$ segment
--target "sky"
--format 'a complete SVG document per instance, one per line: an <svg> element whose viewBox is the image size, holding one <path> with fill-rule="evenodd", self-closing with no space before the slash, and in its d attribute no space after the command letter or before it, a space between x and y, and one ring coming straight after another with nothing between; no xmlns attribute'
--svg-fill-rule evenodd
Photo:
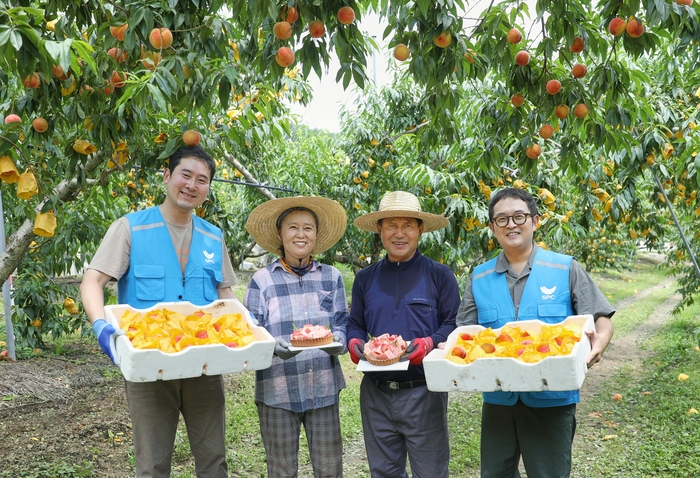
<svg viewBox="0 0 700 478"><path fill-rule="evenodd" d="M300 122L312 128L323 129L333 132L338 132L340 128L338 113L343 105L352 106L357 91L352 81L347 90L343 89L342 83L336 83L335 78L340 66L337 60L333 54L328 72L324 72L323 78L319 80L315 73L311 73L308 80L314 91L313 100L305 107L296 103L290 106L292 113L298 116ZM383 32L388 24L380 21L378 15L364 15L359 26L360 30L375 38L380 47L379 51L374 52L373 57L367 59L367 76L375 81L378 86L386 85L391 80L392 76L388 70L390 57L393 61L393 51L387 47L390 38L382 39ZM491 0L468 1L467 17L475 19L490 4ZM527 0L531 14L535 11L535 0ZM495 0L494 4L501 3Z"/></svg>

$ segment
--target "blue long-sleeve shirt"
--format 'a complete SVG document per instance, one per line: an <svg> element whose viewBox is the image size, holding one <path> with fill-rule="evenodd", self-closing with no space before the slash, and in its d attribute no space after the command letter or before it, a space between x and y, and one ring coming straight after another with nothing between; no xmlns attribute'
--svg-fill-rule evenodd
<svg viewBox="0 0 700 478"><path fill-rule="evenodd" d="M385 333L401 335L404 340L409 341L413 339L430 336L435 345L446 340L448 336L455 328L456 315L460 305L459 288L453 272L449 267L436 262L416 251L415 255L408 262L392 263L386 258L358 272L353 285L351 309L348 324L348 341L354 338L367 341L369 335L375 337ZM378 380L390 380L401 381L424 379L423 367L410 365L408 371L367 372L371 379Z"/></svg>

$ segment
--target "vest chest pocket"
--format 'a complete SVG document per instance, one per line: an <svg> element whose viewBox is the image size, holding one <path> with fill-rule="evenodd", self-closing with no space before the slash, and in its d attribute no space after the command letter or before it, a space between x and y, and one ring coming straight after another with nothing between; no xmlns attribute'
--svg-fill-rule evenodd
<svg viewBox="0 0 700 478"><path fill-rule="evenodd" d="M326 312L331 312L333 309L333 295L332 291L319 290L317 293L317 298L319 303L319 307L321 311Z"/></svg>
<svg viewBox="0 0 700 478"><path fill-rule="evenodd" d="M538 316L542 318L546 318L550 317L561 318L562 320L568 316L566 306L562 304L539 304L538 307Z"/></svg>
<svg viewBox="0 0 700 478"><path fill-rule="evenodd" d="M135 290L137 299L147 301L162 301L165 296L165 268L160 265L152 265L140 264L134 266Z"/></svg>
<svg viewBox="0 0 700 478"><path fill-rule="evenodd" d="M486 309L478 308L478 324L486 328L490 327L495 329L500 327L499 322L499 318L498 309L495 308L491 309Z"/></svg>

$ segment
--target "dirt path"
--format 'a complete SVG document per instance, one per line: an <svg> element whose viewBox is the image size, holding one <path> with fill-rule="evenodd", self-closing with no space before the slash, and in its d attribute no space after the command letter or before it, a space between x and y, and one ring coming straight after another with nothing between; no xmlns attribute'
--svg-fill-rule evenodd
<svg viewBox="0 0 700 478"><path fill-rule="evenodd" d="M656 308L647 320L639 325L631 332L623 336L614 336L601 361L589 370L581 390L582 402L587 395L595 394L601 383L613 376L615 372L624 366L629 368L632 374L637 372L651 352L642 347L645 341L657 331L669 318L672 311L681 298L679 294L674 294ZM625 299L614 305L617 311L628 307L659 290L674 286L674 279L668 279L656 285L639 292L634 296Z"/></svg>

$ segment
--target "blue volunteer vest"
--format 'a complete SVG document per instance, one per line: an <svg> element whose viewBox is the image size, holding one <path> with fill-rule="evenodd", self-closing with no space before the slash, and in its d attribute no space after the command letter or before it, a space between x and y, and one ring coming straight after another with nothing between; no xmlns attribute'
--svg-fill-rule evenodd
<svg viewBox="0 0 700 478"><path fill-rule="evenodd" d="M569 271L572 257L545 250L539 248L521 298L518 320L529 320L538 319L546 323L558 323L573 314L569 286ZM499 328L516 319L515 308L506 280L506 273L499 273L495 271L497 257L475 268L472 281L472 289L478 312L478 322L484 327ZM540 408L566 405L579 402L579 390L564 391L520 392L484 392L483 397L486 403L513 406L519 398L528 406Z"/></svg>
<svg viewBox="0 0 700 478"><path fill-rule="evenodd" d="M222 235L221 230L193 214L193 233L185 272L183 276L177 255L165 221L158 207L153 207L148 209L127 215L131 237L130 265L126 273L118 282L118 299L120 303L126 303L136 308L147 308L161 302L188 301L197 305L206 305L218 298L217 286L222 280Z"/></svg>

